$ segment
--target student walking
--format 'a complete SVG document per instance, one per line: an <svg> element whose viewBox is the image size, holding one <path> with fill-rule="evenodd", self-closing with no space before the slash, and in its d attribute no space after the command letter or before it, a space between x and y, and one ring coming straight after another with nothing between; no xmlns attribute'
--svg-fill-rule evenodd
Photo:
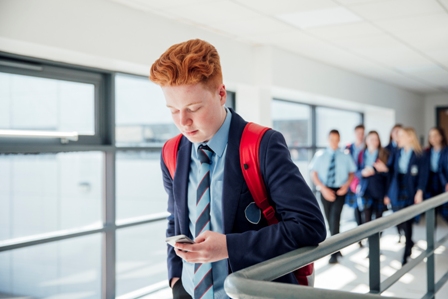
<svg viewBox="0 0 448 299"><path fill-rule="evenodd" d="M428 171L428 182L427 187L425 191L425 199L438 195L445 192L446 186L448 182L448 178L444 174L442 170L445 159L443 156L447 154L446 153L447 142L445 134L442 128L434 127L429 131L428 140L429 145L427 149L425 149L424 154L426 158Z"/></svg>
<svg viewBox="0 0 448 299"><path fill-rule="evenodd" d="M446 180L444 192L448 192L448 146L447 146L444 151L441 152L440 162L441 166L441 173ZM444 219L448 222L448 203L446 203L440 207L440 213Z"/></svg>
<svg viewBox="0 0 448 299"><path fill-rule="evenodd" d="M421 203L423 199L423 192L426 186L427 176L424 156L416 134L414 129L407 127L399 130L398 135L398 145L401 149L395 151L392 158L392 161L389 166L390 182L386 199L386 203L390 202L393 211L397 211L415 204ZM411 254L412 248L414 245L412 238L414 217L401 224L405 234L406 242L402 260L402 265L406 264Z"/></svg>
<svg viewBox="0 0 448 299"><path fill-rule="evenodd" d="M365 146L365 141L364 143L365 135L365 129L364 125L360 124L355 127L354 131L355 141L352 143L347 145L345 149L352 157L357 167L358 167L358 159L360 152L364 150ZM363 224L361 212L358 206L357 200L356 189L359 182L357 178L355 177L351 184L351 185L346 196L346 204L350 207L354 209L354 217L357 225ZM358 246L363 247L362 242L360 241Z"/></svg>
<svg viewBox="0 0 448 299"><path fill-rule="evenodd" d="M404 125L399 124L395 124L391 130L390 133L389 139L389 143L385 148L389 153L389 160L387 164L389 167L392 162L395 152L399 149L398 142L398 133L403 126ZM402 242L401 241L401 237L404 235L404 231L402 225L397 225L396 228L397 228L398 238L398 243Z"/></svg>
<svg viewBox="0 0 448 299"><path fill-rule="evenodd" d="M448 152L446 135L443 129L438 127L434 127L429 131L428 140L429 145L427 149L425 149L424 154L426 159L426 163L428 175L428 180L424 196L424 200L448 191L448 172L443 170L448 169ZM446 204L436 209L448 222L448 204Z"/></svg>
<svg viewBox="0 0 448 299"><path fill-rule="evenodd" d="M310 163L310 169L312 173L312 178L314 183L321 194L321 199L328 224L332 236L339 233L340 225L340 219L343 206L345 202L345 197L356 170L356 166L351 156L339 149L340 135L337 130L331 130L328 137L328 148L317 152ZM342 256L339 251L331 255L329 263L333 264L338 262L338 256Z"/></svg>
<svg viewBox="0 0 448 299"><path fill-rule="evenodd" d="M357 194L358 200L358 207L362 214L362 223L366 223L374 219L380 218L387 207L384 203L384 197L386 196L388 179L388 168L386 164L388 160L388 151L382 148L379 135L376 131L370 131L366 137L366 149L361 151L358 158L358 171L355 173L359 180L359 186Z"/></svg>

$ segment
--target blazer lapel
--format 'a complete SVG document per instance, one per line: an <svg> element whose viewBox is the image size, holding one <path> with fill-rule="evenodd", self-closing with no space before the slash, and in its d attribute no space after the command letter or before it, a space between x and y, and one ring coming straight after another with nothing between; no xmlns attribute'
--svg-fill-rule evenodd
<svg viewBox="0 0 448 299"><path fill-rule="evenodd" d="M223 185L222 206L223 204L223 218L224 234L231 233L237 210L239 200L244 180L241 170L239 154L239 150L241 135L246 123L243 119L232 110L232 119L229 132L225 163Z"/></svg>
<svg viewBox="0 0 448 299"><path fill-rule="evenodd" d="M177 211L177 217L179 217L180 232L186 235L190 235L189 229L188 206L188 191L189 173L191 157L191 152L192 144L183 136L183 141L179 149L177 161L177 166L174 178L173 188L174 198L175 203Z"/></svg>
<svg viewBox="0 0 448 299"><path fill-rule="evenodd" d="M408 169L408 174L412 174L411 170L415 162L416 156L415 152L413 151L412 150L411 156L409 160Z"/></svg>

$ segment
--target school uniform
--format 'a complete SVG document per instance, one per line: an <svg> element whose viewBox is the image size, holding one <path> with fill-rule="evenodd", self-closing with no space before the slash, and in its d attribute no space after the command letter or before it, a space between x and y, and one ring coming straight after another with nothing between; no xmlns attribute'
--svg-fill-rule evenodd
<svg viewBox="0 0 448 299"><path fill-rule="evenodd" d="M392 163L395 152L400 149L395 141L391 140L393 141L389 142L390 143L383 148L389 152L389 158L387 162L387 166L390 167L391 162Z"/></svg>
<svg viewBox="0 0 448 299"><path fill-rule="evenodd" d="M356 166L351 156L338 149L334 150L329 148L317 152L310 163L310 170L316 172L320 181L329 188L336 191L347 182L350 173L354 173L356 170ZM329 225L331 235L339 234L340 218L345 199L345 194L341 195L336 195L336 200L333 202L328 201L321 196L321 200L323 205L326 218ZM330 171L330 167L334 158L334 181L330 183L328 175Z"/></svg>
<svg viewBox="0 0 448 299"><path fill-rule="evenodd" d="M399 148L398 145L395 141L391 140L390 142L384 149L388 151L389 155L389 157L386 165L387 165L388 168L391 168L392 163L393 164L395 152L400 149ZM397 228L397 232L399 236L399 244L401 240L401 236L404 234L404 230L403 225L400 224L396 226ZM387 186L389 186L391 177L389 174Z"/></svg>
<svg viewBox="0 0 448 299"><path fill-rule="evenodd" d="M439 166L440 166L439 173L442 194L446 190L446 186L448 183L448 147L446 147L441 151L440 155ZM443 218L444 219L448 222L448 203L444 204L440 208L439 212Z"/></svg>
<svg viewBox="0 0 448 299"><path fill-rule="evenodd" d="M362 219L362 215L361 211L358 206L358 202L357 197L356 190L358 179L357 178L351 185L346 196L345 203L350 207L354 209L354 214L355 220L358 225L361 225L363 221ZM358 146L354 143L350 143L352 144L347 145L345 149L351 155L357 168L359 165L359 156L360 152L364 150L365 146L364 143Z"/></svg>
<svg viewBox="0 0 448 299"><path fill-rule="evenodd" d="M376 218L380 218L387 208L384 204L384 198L387 192L388 172L378 172L372 165L378 160L379 152L378 150L371 153L366 149L361 152L359 161L358 170L355 174L359 180L359 185L357 195L359 209L363 215L363 223L370 221L372 219L372 215L375 214ZM374 175L367 177L362 177L362 170L367 167L371 167L375 171Z"/></svg>
<svg viewBox="0 0 448 299"><path fill-rule="evenodd" d="M403 149L399 149L394 152L389 168L390 180L390 184L388 188L388 196L391 202L392 210L397 211L412 205L414 204L414 199L415 195L418 190L425 190L428 175L426 169L425 162L426 160L423 154L417 155L412 149L407 152ZM407 258L410 256L412 248L414 244L412 240L412 227L414 219L411 219L402 224L406 238L406 244L403 259L403 264L407 263Z"/></svg>
<svg viewBox="0 0 448 299"><path fill-rule="evenodd" d="M267 131L261 141L259 151L260 167L271 204L275 209L279 223L269 226L254 202L243 176L240 165L239 150L241 135L247 123L236 112L229 108L223 125L207 144L213 152L210 169L210 206L211 230L220 232L226 235L227 247L229 258L213 264L213 281L214 298L226 298L223 286L224 279L229 274L301 247L316 245L325 239L326 233L323 217L315 197L303 178L298 168L292 161L283 136L275 130ZM198 144L193 144L183 136L179 146L176 171L173 180L162 158L161 165L165 190L168 194L168 225L166 233L167 237L182 234L194 238L194 214L192 206L196 199L192 190L197 183L192 177L194 173L195 153L198 148ZM191 296L193 285L192 280L193 266L176 255L173 247L168 246L168 278L170 282L173 277L182 277L182 284ZM276 281L288 283L298 283L293 273L278 278Z"/></svg>
<svg viewBox="0 0 448 299"><path fill-rule="evenodd" d="M443 163L444 159L443 155L446 155L447 151L445 147L439 151L434 150L434 148L427 148L424 152L424 157L425 155L428 177L428 182L425 190L425 194L424 198L427 199L435 196L445 192L445 186L447 179L442 172Z"/></svg>

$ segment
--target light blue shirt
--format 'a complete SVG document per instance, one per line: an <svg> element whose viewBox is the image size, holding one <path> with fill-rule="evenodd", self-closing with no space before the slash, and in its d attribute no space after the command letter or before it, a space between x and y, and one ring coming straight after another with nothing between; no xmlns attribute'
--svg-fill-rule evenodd
<svg viewBox="0 0 448 299"><path fill-rule="evenodd" d="M213 151L212 162L210 166L210 209L211 231L223 233L223 213L222 208L223 178L229 130L232 116L230 110L226 108L227 115L221 127L207 144ZM193 143L192 147L188 191L189 228L191 236L194 237L196 217L196 192L198 184L198 176L200 169L200 162L197 154L197 150L201 143ZM228 261L225 259L212 264L214 298L228 298L223 287L224 281L228 274ZM185 289L193 298L194 292L194 263L190 263L183 260L182 282Z"/></svg>
<svg viewBox="0 0 448 299"><path fill-rule="evenodd" d="M358 162L359 153L364 149L364 144L361 144L358 146L357 147L355 143L353 143L353 148L352 155L353 159L355 162L356 165Z"/></svg>
<svg viewBox="0 0 448 299"><path fill-rule="evenodd" d="M434 150L434 148L432 148L431 151L431 162L430 160L431 166L431 171L434 172L438 172L439 170L439 164L440 154L440 150L438 151Z"/></svg>
<svg viewBox="0 0 448 299"><path fill-rule="evenodd" d="M348 154L340 150L339 149L335 151L330 148L326 148L328 149L318 151L315 155L310 163L309 167L311 171L316 171L320 181L327 186L336 188L340 187L347 182L350 173L354 173L357 169L352 157ZM333 154L335 154L335 186L328 186L327 183L328 172L331 160Z"/></svg>
<svg viewBox="0 0 448 299"><path fill-rule="evenodd" d="M376 161L378 156L378 150L376 150L373 152L372 153L366 149L365 154L365 160L364 162L365 166L370 166L371 168Z"/></svg>
<svg viewBox="0 0 448 299"><path fill-rule="evenodd" d="M405 174L408 172L409 162L413 152L413 151L411 148L410 150L406 152L404 148L402 148L401 151L400 157L398 163L399 169L399 173L404 174Z"/></svg>

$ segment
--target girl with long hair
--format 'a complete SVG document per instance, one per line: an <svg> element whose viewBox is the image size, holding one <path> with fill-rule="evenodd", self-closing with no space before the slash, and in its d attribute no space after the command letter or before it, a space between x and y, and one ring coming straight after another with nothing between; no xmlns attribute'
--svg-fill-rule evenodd
<svg viewBox="0 0 448 299"><path fill-rule="evenodd" d="M430 129L428 137L428 148L424 152L427 167L428 177L424 198L427 199L448 191L448 174L445 168L447 168L448 160L448 152L446 135L443 129L439 127L434 127ZM448 221L448 204L445 204L437 209L444 219Z"/></svg>
<svg viewBox="0 0 448 299"><path fill-rule="evenodd" d="M386 205L390 202L393 211L398 211L405 208L423 201L423 193L426 187L427 175L425 163L425 158L414 129L409 127L404 127L398 133L398 145L400 149L395 151L389 164L390 182L386 199L385 200ZM414 217L401 224L404 230L406 241L402 262L402 266L406 264L411 254L414 243L412 240L413 225Z"/></svg>
<svg viewBox="0 0 448 299"><path fill-rule="evenodd" d="M387 207L384 203L384 198L387 191L388 169L386 165L388 160L388 152L382 148L379 134L375 131L370 131L365 138L366 149L361 151L358 158L358 170L355 175L359 178L359 185L357 194L358 198L358 206L362 213L362 217L363 223L371 221L374 215L375 219L380 218Z"/></svg>
<svg viewBox="0 0 448 299"><path fill-rule="evenodd" d="M427 187L425 191L425 199L441 194L445 191L445 186L447 182L447 178L443 176L442 170L445 152L447 146L447 142L445 134L442 128L435 127L430 129L428 139L429 146L425 149L424 153L426 158L428 169L429 174Z"/></svg>

